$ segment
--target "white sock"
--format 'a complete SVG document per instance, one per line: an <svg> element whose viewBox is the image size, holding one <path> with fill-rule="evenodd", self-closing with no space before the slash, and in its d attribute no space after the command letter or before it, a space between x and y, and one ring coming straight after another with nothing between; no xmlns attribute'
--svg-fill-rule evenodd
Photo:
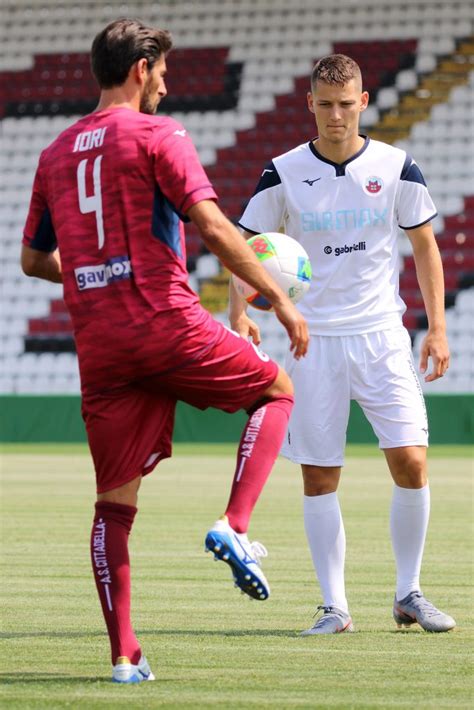
<svg viewBox="0 0 474 710"><path fill-rule="evenodd" d="M410 592L420 590L420 573L423 553L430 512L430 492L428 484L421 489L408 489L394 485L390 518L390 529L397 570L397 581L396 596L398 601L404 599Z"/></svg>
<svg viewBox="0 0 474 710"><path fill-rule="evenodd" d="M337 492L317 496L304 496L303 504L305 529L317 578L321 588L324 606L335 606L344 611L348 612L348 606L345 594L344 570L346 543L345 532L338 499Z"/></svg>

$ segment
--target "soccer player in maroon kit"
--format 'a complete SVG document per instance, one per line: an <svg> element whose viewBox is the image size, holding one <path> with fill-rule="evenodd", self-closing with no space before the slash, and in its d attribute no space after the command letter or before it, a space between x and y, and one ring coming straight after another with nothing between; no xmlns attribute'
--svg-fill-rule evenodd
<svg viewBox="0 0 474 710"><path fill-rule="evenodd" d="M195 222L205 244L227 268L255 287L272 303L277 317L287 330L296 359L305 356L309 335L303 318L262 267L244 239L216 205L216 196L184 127L173 119L153 115L165 94L166 56L173 46L169 32L147 27L135 20L121 19L108 25L92 42L91 65L101 90L98 108L66 130L41 154L24 232L21 262L25 274L64 284L64 296L72 318L81 377L82 410L97 479L97 499L91 538L91 554L95 580L111 644L113 681L131 683L154 678L131 625L128 539L137 509L137 495L141 480L162 459L170 456L175 406L178 399L202 409L212 406L229 412L245 409L250 417L241 437L230 498L224 515L206 535L206 547L230 565L235 582L245 592L256 599L267 599L270 589L246 534L249 518L279 451L293 403L293 390L289 376L263 353L213 319L188 285L183 220Z"/></svg>

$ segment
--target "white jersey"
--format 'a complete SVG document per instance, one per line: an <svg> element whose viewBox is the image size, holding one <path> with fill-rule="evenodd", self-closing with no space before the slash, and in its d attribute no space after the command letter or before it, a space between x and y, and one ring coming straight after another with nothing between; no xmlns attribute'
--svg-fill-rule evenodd
<svg viewBox="0 0 474 710"><path fill-rule="evenodd" d="M300 242L309 255L313 272L311 287L298 306L308 323L311 333L322 335L349 335L380 330L401 324L401 316L407 308L399 295L398 227L412 230L436 217L436 210L418 166L403 150L366 138L363 148L345 163L336 164L321 156L311 141L275 158L266 167L240 221L240 226L249 232L258 233L281 230Z"/></svg>

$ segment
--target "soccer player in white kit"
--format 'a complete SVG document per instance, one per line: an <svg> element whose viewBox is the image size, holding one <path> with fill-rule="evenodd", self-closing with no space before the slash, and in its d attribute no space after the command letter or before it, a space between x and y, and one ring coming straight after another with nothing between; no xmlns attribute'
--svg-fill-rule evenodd
<svg viewBox="0 0 474 710"><path fill-rule="evenodd" d="M351 58L336 54L321 59L313 69L307 107L314 114L319 137L298 146L268 163L239 223L247 236L280 229L299 241L309 254L313 271L311 289L298 306L309 324L311 338L308 356L298 362L289 357L286 364L295 388L295 404L282 454L302 466L304 486L304 519L306 533L323 600L316 623L302 635L334 633L354 630L344 589L345 533L337 493L344 453L351 398L359 402L377 437L394 481L390 525L397 575L393 615L398 625L418 623L428 631L447 631L456 625L451 617L437 609L421 594L420 571L429 516L430 500L426 461L428 428L425 405L412 358L410 337L401 320L406 307L399 294L398 227L405 230L411 242L429 326L421 351L420 370L428 383L444 375L450 361L445 325L443 267L430 222L437 214L419 167L405 151L358 134L360 113L368 106L368 93L363 91L360 68ZM231 285L230 325L239 333L260 342L258 327L247 315L244 304Z"/></svg>

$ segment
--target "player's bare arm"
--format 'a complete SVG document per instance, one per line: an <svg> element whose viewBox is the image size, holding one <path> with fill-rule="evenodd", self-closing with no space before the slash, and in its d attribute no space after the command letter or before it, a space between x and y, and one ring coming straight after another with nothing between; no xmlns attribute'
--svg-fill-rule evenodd
<svg viewBox="0 0 474 710"><path fill-rule="evenodd" d="M244 299L240 296L236 290L232 278L229 281L229 321L232 328L235 331L242 337L247 338L252 338L253 343L258 346L261 342L260 330L258 324L249 317L247 311L247 305Z"/></svg>
<svg viewBox="0 0 474 710"><path fill-rule="evenodd" d="M247 338L251 337L254 344L259 345L261 342L260 330L258 324L249 317L247 309L247 305L245 301L236 290L232 278L229 281L229 321L232 328L242 337ZM254 235L244 230L242 235L247 239Z"/></svg>
<svg viewBox="0 0 474 710"><path fill-rule="evenodd" d="M214 202L210 200L202 200L189 209L188 215L199 229L203 240L209 250L215 254L227 268L255 288L272 303L277 317L287 330L294 356L298 359L306 354L308 345L309 337L306 321L284 293L275 283L262 266L242 235L225 216Z"/></svg>
<svg viewBox="0 0 474 710"><path fill-rule="evenodd" d="M255 345L259 345L261 341L260 329L256 322L248 316L247 305L245 301L236 290L232 279L229 280L229 319L231 327L242 337L247 338L251 337ZM246 240L255 235L243 229L242 234Z"/></svg>
<svg viewBox="0 0 474 710"><path fill-rule="evenodd" d="M420 373L426 373L428 366L428 357L432 362L432 370L424 378L426 382L433 381L444 375L449 365L449 349L446 332L444 297L444 280L442 262L431 224L427 223L415 229L406 231L412 245L418 280L428 319L428 332L423 342L420 357Z"/></svg>
<svg viewBox="0 0 474 710"><path fill-rule="evenodd" d="M52 252L45 252L22 245L21 258L21 267L26 276L35 277L57 283L62 283L62 273L59 252L57 249Z"/></svg>

